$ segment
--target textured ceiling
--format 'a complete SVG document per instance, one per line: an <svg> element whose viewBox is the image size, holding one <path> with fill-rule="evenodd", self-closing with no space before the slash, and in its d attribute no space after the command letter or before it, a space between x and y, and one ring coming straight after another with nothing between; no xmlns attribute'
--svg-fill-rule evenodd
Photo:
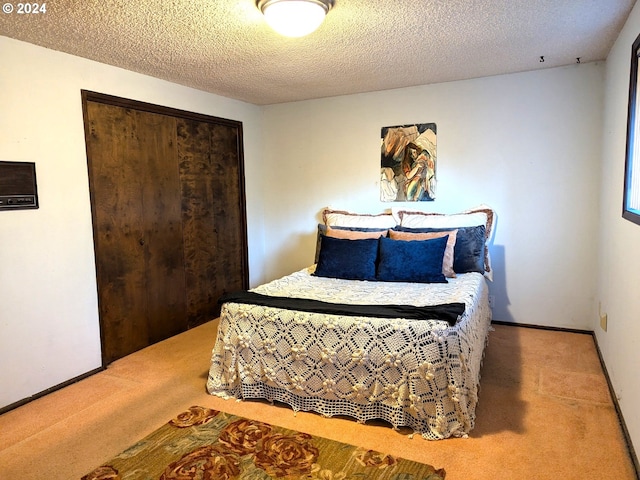
<svg viewBox="0 0 640 480"><path fill-rule="evenodd" d="M635 2L629 0L337 0L322 26L308 37L292 39L279 36L268 27L253 0L52 0L46 3L47 13L27 15L0 13L0 34L6 36L206 91L260 105L404 87L575 64L578 56L583 63L605 59Z"/></svg>

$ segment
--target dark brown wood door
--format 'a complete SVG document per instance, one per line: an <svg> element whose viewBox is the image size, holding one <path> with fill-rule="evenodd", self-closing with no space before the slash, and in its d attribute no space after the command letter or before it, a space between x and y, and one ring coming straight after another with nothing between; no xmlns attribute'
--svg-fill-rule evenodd
<svg viewBox="0 0 640 480"><path fill-rule="evenodd" d="M197 118L184 118L174 115L177 111L83 91L86 138L92 208L103 360L104 364L219 316L218 298L223 292L246 288L248 283L243 175L241 151L241 129L236 125L217 124ZM159 111L144 111L156 107Z"/></svg>
<svg viewBox="0 0 640 480"><path fill-rule="evenodd" d="M189 328L219 316L220 310L217 300L222 293L247 288L237 272L243 271L246 258L242 251L246 241L244 208L237 199L245 195L239 191L242 174L237 157L239 139L238 130L225 125L205 123L186 119L179 119L177 127L178 149L182 195L186 287Z"/></svg>

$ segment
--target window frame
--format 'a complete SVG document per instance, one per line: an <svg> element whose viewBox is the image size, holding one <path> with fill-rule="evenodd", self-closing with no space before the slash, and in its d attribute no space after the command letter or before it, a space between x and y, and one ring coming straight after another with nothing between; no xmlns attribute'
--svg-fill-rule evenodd
<svg viewBox="0 0 640 480"><path fill-rule="evenodd" d="M640 36L639 34L632 46L631 57L627 133L627 138L624 175L623 202L622 217L640 226L640 119L638 89L638 67L640 51ZM636 209L629 206L632 199L636 202Z"/></svg>

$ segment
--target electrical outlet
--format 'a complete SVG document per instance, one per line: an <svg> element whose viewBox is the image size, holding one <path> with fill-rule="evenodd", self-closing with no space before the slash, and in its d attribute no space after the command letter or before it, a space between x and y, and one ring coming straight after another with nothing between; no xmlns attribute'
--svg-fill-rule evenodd
<svg viewBox="0 0 640 480"><path fill-rule="evenodd" d="M607 329L608 315L606 313L604 314L600 314L600 326L606 333Z"/></svg>
<svg viewBox="0 0 640 480"><path fill-rule="evenodd" d="M602 330L606 332L607 330L608 315L606 313L602 314L602 307L601 302L598 302L598 311L600 322L600 326Z"/></svg>
<svg viewBox="0 0 640 480"><path fill-rule="evenodd" d="M492 308L494 307L495 299L496 298L492 295L489 295L488 299L489 307Z"/></svg>

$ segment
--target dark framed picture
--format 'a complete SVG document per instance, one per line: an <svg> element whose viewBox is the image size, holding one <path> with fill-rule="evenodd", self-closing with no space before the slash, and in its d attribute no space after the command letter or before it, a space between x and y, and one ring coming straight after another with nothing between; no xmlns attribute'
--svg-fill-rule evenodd
<svg viewBox="0 0 640 480"><path fill-rule="evenodd" d="M416 201L433 201L436 195L437 135L436 123L423 123L384 127L381 130L381 156L380 199L387 202Z"/></svg>

